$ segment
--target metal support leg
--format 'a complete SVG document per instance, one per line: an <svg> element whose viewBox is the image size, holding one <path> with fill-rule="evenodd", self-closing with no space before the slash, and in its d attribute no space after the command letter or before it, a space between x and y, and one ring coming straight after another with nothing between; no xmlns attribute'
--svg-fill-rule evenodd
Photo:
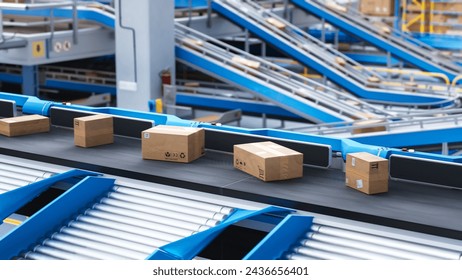
<svg viewBox="0 0 462 280"><path fill-rule="evenodd" d="M250 36L249 32L246 28L245 33L245 52L250 53L250 44L249 40Z"/></svg>
<svg viewBox="0 0 462 280"><path fill-rule="evenodd" d="M39 91L38 72L38 66L33 65L35 66L23 66L22 69L22 91L24 95L37 96L38 96Z"/></svg>
<svg viewBox="0 0 462 280"><path fill-rule="evenodd" d="M391 53L389 52L387 52L387 68L392 68L392 60ZM387 74L388 78L391 78L391 73L389 73Z"/></svg>
<svg viewBox="0 0 462 280"><path fill-rule="evenodd" d="M263 113L262 116L262 120L263 128L266 128L267 126L267 117L265 113Z"/></svg>
<svg viewBox="0 0 462 280"><path fill-rule="evenodd" d="M442 143L442 154L445 155L449 155L449 147L447 142L443 142L445 143Z"/></svg>

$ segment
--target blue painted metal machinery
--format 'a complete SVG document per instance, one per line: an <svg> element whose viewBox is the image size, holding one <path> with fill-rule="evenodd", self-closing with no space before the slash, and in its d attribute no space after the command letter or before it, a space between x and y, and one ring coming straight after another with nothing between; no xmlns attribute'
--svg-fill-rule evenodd
<svg viewBox="0 0 462 280"><path fill-rule="evenodd" d="M396 57L426 71L431 72L443 73L451 80L457 77L461 71L459 66L446 58L438 55L435 61L434 58L436 54L408 42L408 39L401 38L405 34L397 34L393 35L383 34L370 24L358 16L352 17L334 9L330 9L320 2L312 0L308 1L302 0L292 0L293 3L307 12L324 19L328 22L345 31L370 43L379 48L389 52Z"/></svg>
<svg viewBox="0 0 462 280"><path fill-rule="evenodd" d="M310 48L303 49L303 44L312 43L313 47L320 48L315 44L322 44L322 42L313 43L309 41L308 35L301 30L280 18L268 12L265 18L262 14L265 8L241 1L214 0L211 5L213 10L219 13L238 25L246 29L289 56L320 73L358 97L374 102L389 103L396 103L408 105L427 104L435 104L439 106L444 106L452 102L444 96L439 96L435 93L426 95L408 92L403 88L400 90L392 87L388 88L381 88L386 83L381 83L370 85L377 88L367 87L367 79L373 76L379 77L374 72L364 73L354 68L349 69L346 60L344 66L339 67L338 63L333 63L329 61L333 58L319 54L309 53ZM273 30L262 23L269 19L274 19L285 25L284 29L288 33L280 33L274 26ZM326 48L322 52L329 52Z"/></svg>
<svg viewBox="0 0 462 280"><path fill-rule="evenodd" d="M38 98L6 93L0 93L0 99L11 100L16 102L17 106L21 107L24 114L37 114L49 116L51 108L67 108L94 113L100 113L134 118L152 121L156 125L162 124L167 125L194 127L200 127L212 130L249 135L263 136L310 143L316 143L331 146L334 152L339 152L345 159L347 153L365 151L380 156L384 158L388 158L392 155L404 155L419 159L428 159L446 162L457 162L462 163L462 156L447 156L436 154L419 152L411 153L398 149L362 144L349 139L341 139L332 137L313 135L275 129L250 129L228 126L217 126L212 124L186 120L181 119L175 116L162 114L108 107L100 108L76 105L68 105L60 103L48 101L43 101ZM436 144L435 141L439 136L438 143L445 142L445 136L438 131L434 131L436 137L429 137L427 144ZM451 136L448 142L457 141L456 136ZM393 137L400 137L397 134ZM410 136L406 135L404 137L408 138ZM421 142L425 141L424 137Z"/></svg>

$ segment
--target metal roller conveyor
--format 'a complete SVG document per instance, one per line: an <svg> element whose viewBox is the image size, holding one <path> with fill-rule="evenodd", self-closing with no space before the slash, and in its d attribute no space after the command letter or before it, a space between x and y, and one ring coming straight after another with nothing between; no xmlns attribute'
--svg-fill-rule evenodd
<svg viewBox="0 0 462 280"><path fill-rule="evenodd" d="M144 245L137 242L133 242L124 240L122 238L118 238L101 235L96 233L90 232L74 228L66 227L61 229L60 233L62 233L70 236L74 236L78 238L90 240L100 242L107 245L120 247L125 249L142 253L146 254L150 254L153 250L153 246Z"/></svg>
<svg viewBox="0 0 462 280"><path fill-rule="evenodd" d="M89 249L95 250L99 252L102 252L123 258L134 259L143 259L148 255L143 253L116 246L110 245L103 243L75 236L62 233L56 233L52 235L52 240L60 241L64 242ZM110 259L118 258L116 257L111 257ZM106 257L102 259L107 259Z"/></svg>
<svg viewBox="0 0 462 280"><path fill-rule="evenodd" d="M131 217L122 216L103 211L97 210L88 210L84 213L86 215L102 219L109 220L146 228L176 235L183 237L189 236L193 234L194 232L190 230L186 230L174 227L175 226L169 226L161 224L154 222L150 222Z"/></svg>
<svg viewBox="0 0 462 280"><path fill-rule="evenodd" d="M76 229L84 230L84 231L93 233L105 237L116 237L124 241L134 242L155 248L160 247L164 245L168 242L164 240L153 238L136 234L130 233L126 231L119 230L88 223L77 221L73 221L69 224L69 228Z"/></svg>
<svg viewBox="0 0 462 280"><path fill-rule="evenodd" d="M5 177L0 177L0 183L4 183L14 185L18 187L26 186L26 185L30 184L30 182L23 180L11 178Z"/></svg>
<svg viewBox="0 0 462 280"><path fill-rule="evenodd" d="M60 258L54 257L49 255L43 254L36 252L30 252L26 254L25 258L19 258L16 260L25 260L23 259L30 260L61 260Z"/></svg>
<svg viewBox="0 0 462 280"><path fill-rule="evenodd" d="M69 252L54 248L40 245L36 247L35 247L33 251L26 253L24 256L27 260L29 253L36 252L40 253L44 255L53 257L58 258L64 260L96 260L97 258L87 256L79 254Z"/></svg>
<svg viewBox="0 0 462 280"><path fill-rule="evenodd" d="M358 249L353 247L347 246L342 246L314 240L306 239L301 242L303 247L304 246L310 249L317 249L337 253L348 256L350 256L362 259L390 260L397 259L401 258L394 257L384 254L377 252L372 252Z"/></svg>
<svg viewBox="0 0 462 280"><path fill-rule="evenodd" d="M309 256L298 254L293 253L285 256L285 259L290 260L320 260L320 258Z"/></svg>
<svg viewBox="0 0 462 280"><path fill-rule="evenodd" d="M1 183L0 181L0 193L2 193L13 190L14 189L19 188L15 185L5 183Z"/></svg>
<svg viewBox="0 0 462 280"><path fill-rule="evenodd" d="M93 217L81 215L75 220L104 227L112 229L121 230L130 233L162 240L166 240L166 243L176 241L183 237L176 235L163 232L156 230L152 230L147 228L125 224L124 223L101 219Z"/></svg>
<svg viewBox="0 0 462 280"><path fill-rule="evenodd" d="M0 170L9 171L21 174L27 174L31 176L46 178L52 177L53 173L53 172L42 170L20 166L10 163L0 161Z"/></svg>
<svg viewBox="0 0 462 280"><path fill-rule="evenodd" d="M129 258L114 254L104 252L94 249L71 244L66 242L48 239L43 242L43 247L49 247L62 250L71 253L79 254L85 256L96 259L107 260L111 259L112 260L128 260Z"/></svg>
<svg viewBox="0 0 462 280"><path fill-rule="evenodd" d="M108 194L108 198L112 198L141 205L154 206L162 208L179 212L188 213L192 215L197 216L218 220L223 220L227 215L211 211L204 210L195 208L187 207L180 204L177 205L161 201L157 201L140 197L137 197L125 194L114 192Z"/></svg>
<svg viewBox="0 0 462 280"><path fill-rule="evenodd" d="M27 181L30 183L32 183L43 179L43 177L32 176L30 175L19 173L11 171L1 170L0 168L0 176L15 179Z"/></svg>
<svg viewBox="0 0 462 280"><path fill-rule="evenodd" d="M316 224L313 224L312 228L312 232L317 232L328 235L353 240L375 244L409 252L413 252L417 254L421 254L422 256L432 256L436 258L445 259L459 260L461 256L461 252L446 249L418 243L381 236L344 229L328 226Z"/></svg>
<svg viewBox="0 0 462 280"><path fill-rule="evenodd" d="M322 250L334 253L338 253L346 256L350 256L361 259L370 260L397 260L402 259L384 254L380 252L373 252L352 247L343 245L342 246L325 242L310 239L302 240L301 244L309 249L315 248L314 249Z"/></svg>
<svg viewBox="0 0 462 280"><path fill-rule="evenodd" d="M355 257L348 255L341 254L337 252L333 252L321 250L313 248L309 248L300 246L302 247L298 247L294 248L294 252L301 255L301 256L305 256L313 258L316 258L324 260L359 260L362 258Z"/></svg>
<svg viewBox="0 0 462 280"><path fill-rule="evenodd" d="M182 221L187 221L193 223L200 224L212 227L218 225L221 221L201 217L192 215L187 213L183 213L175 211L171 211L160 208L142 205L130 203L119 200L108 198L104 198L99 202L102 204L110 205L122 208L141 212L146 213L154 213L160 216Z"/></svg>
<svg viewBox="0 0 462 280"><path fill-rule="evenodd" d="M169 203L178 205L182 205L188 207L200 209L213 212L221 213L225 215L229 215L233 210L233 208L213 204L200 201L192 200L163 194L151 192L125 187L120 186L116 186L114 189L115 192L126 194L133 196L160 201L165 203Z"/></svg>
<svg viewBox="0 0 462 280"><path fill-rule="evenodd" d="M137 219L149 221L155 221L158 223L166 225L173 224L178 227L184 229L194 232L205 230L210 228L209 226L205 226L201 224L197 224L179 220L175 220L173 219L151 214L130 210L109 205L101 204L97 204L93 206L93 209L100 210L106 212L123 216L136 217Z"/></svg>
<svg viewBox="0 0 462 280"><path fill-rule="evenodd" d="M342 238L324 234L309 233L308 236L309 239L340 246L351 247L361 250L372 252L378 252L394 257L402 259L414 259L412 260L427 259L429 260L442 259L437 257L406 251L405 249L399 249L387 247L382 245Z"/></svg>

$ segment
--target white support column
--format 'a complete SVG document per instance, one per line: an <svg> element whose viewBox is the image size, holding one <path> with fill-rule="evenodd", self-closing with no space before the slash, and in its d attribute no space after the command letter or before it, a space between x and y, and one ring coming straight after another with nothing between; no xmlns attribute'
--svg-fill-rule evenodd
<svg viewBox="0 0 462 280"><path fill-rule="evenodd" d="M162 83L161 74L165 71L171 72L171 84L174 84L175 78L174 26L174 1L168 0L139 0L135 1L129 0L115 0L116 14L116 60L117 82L117 106L125 108L144 111L148 111L148 100L162 98Z"/></svg>

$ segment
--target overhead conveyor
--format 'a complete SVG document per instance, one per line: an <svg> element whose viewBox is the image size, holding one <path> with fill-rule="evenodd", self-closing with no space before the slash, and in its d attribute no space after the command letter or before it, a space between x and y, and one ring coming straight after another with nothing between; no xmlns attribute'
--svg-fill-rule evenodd
<svg viewBox="0 0 462 280"><path fill-rule="evenodd" d="M454 98L450 90L450 86L439 83L432 84L430 83L426 86L406 84L397 80L389 80L357 63L326 44L312 37L302 30L289 22L274 14L252 1L238 0L214 0L211 4L212 9L243 28L248 30L255 35L284 53L305 65L315 70L353 94L369 101L374 102L397 104L414 106L418 105L437 106L445 106L453 104Z"/></svg>
<svg viewBox="0 0 462 280"><path fill-rule="evenodd" d="M288 111L314 122L332 122L336 120L357 119L363 119L381 114L389 115L385 110L381 110L347 94L326 87L264 60L186 27L180 24L176 24L176 52L177 60L191 67L199 68L204 72L216 78L230 83L239 88L252 92L258 96L272 102Z"/></svg>
<svg viewBox="0 0 462 280"><path fill-rule="evenodd" d="M385 30L375 26L372 22L367 20L359 13L341 6L332 1L304 0L291 0L291 2L308 13L312 14L328 22L336 27L364 40L378 48L390 53L397 58L425 71L429 72L444 73L452 82L462 71L462 67L454 62L449 58L441 54L436 50L420 42L401 32L395 30L388 32Z"/></svg>

